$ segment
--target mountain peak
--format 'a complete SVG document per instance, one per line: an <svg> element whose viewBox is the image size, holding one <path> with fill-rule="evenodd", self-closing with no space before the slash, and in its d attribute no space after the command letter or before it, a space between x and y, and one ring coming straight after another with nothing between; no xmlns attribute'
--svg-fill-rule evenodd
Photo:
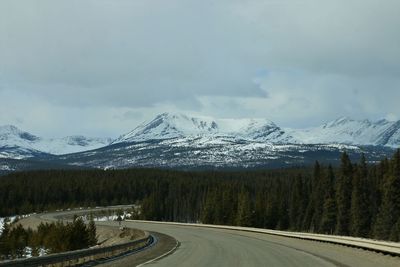
<svg viewBox="0 0 400 267"><path fill-rule="evenodd" d="M357 120L347 117L342 117L318 127L294 131L292 133L294 137L302 143L315 144L339 144L362 145L385 146L396 146L400 137L400 123L392 122L385 120L372 121L367 119L361 120Z"/></svg>
<svg viewBox="0 0 400 267"><path fill-rule="evenodd" d="M355 120L347 116L342 116L332 121L325 124L324 123L324 128L330 128L335 127L346 124L350 122L354 122Z"/></svg>
<svg viewBox="0 0 400 267"><path fill-rule="evenodd" d="M27 132L21 130L15 126L11 125L3 125L5 126L0 126L0 139L4 140L15 139L21 139L32 142L35 141L40 140L40 138Z"/></svg>
<svg viewBox="0 0 400 267"><path fill-rule="evenodd" d="M212 118L203 118L193 117L180 113L163 113L158 115L152 120L149 122L144 122L132 131L126 134L121 136L112 143L127 142L131 142L145 140L168 139L189 136L195 136L207 134L212 134L218 132L218 125Z"/></svg>
<svg viewBox="0 0 400 267"><path fill-rule="evenodd" d="M0 133L14 133L23 132L20 129L13 125L3 125L1 126L0 127Z"/></svg>
<svg viewBox="0 0 400 267"><path fill-rule="evenodd" d="M177 138L196 137L205 137L214 138L217 136L223 136L227 138L240 139L270 142L292 141L281 128L271 121L266 119L220 119L216 120L209 117L194 117L179 113L163 113L158 115L152 121L143 123L130 132L118 138L113 143L146 141L149 140L160 140Z"/></svg>
<svg viewBox="0 0 400 267"><path fill-rule="evenodd" d="M69 136L62 138L42 138L21 130L15 126L11 125L0 126L0 148L10 147L14 149L14 151L26 151L20 155L24 158L38 153L53 154L59 155L62 154L72 153L99 148L108 145L111 141L110 139L102 138L95 138L80 136ZM0 158L8 153L0 152ZM18 154L15 158L19 158Z"/></svg>

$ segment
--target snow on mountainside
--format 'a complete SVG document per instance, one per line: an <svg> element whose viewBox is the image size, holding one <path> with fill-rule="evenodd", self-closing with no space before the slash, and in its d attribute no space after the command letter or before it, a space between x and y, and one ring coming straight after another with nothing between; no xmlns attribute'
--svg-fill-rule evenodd
<svg viewBox="0 0 400 267"><path fill-rule="evenodd" d="M177 113L175 114L167 113L163 113L151 121L143 123L132 131L116 139L112 144L153 140L176 139L174 138L192 139L196 137L208 138L211 141L219 138L230 139L237 139L252 140L261 142L284 143L289 143L294 141L292 137L287 135L284 131L271 121L264 119L215 119L204 117L190 117L186 115Z"/></svg>
<svg viewBox="0 0 400 267"><path fill-rule="evenodd" d="M128 147L132 145L131 149L151 149L156 152L160 147L174 149L184 149L188 151L219 149L221 153L230 153L228 147L235 147L235 151L244 154L259 148L270 149L274 146L294 145L292 149L300 149L302 154L307 152L306 145L316 145L326 149L325 145L340 146L344 145L355 146L375 146L377 150L385 146L389 149L400 147L400 121L393 122L385 120L374 121L366 120L355 120L344 117L317 127L305 129L283 129L267 119L215 119L208 117L195 117L178 113L164 113L157 116L152 120L143 123L130 132L113 141L103 138L90 138L82 136L73 136L61 138L45 139L20 130L13 126L0 126L0 158L24 159L30 157L35 157L55 155L61 155L92 150L88 153L94 158L99 152L96 148L109 149ZM128 157L127 150L122 150L124 154ZM121 153L118 158L125 158ZM157 153L152 156L157 157Z"/></svg>
<svg viewBox="0 0 400 267"><path fill-rule="evenodd" d="M111 139L107 138L96 138L80 136L67 136L69 137L60 138L46 139L42 139L42 142L38 142L35 146L38 150L47 152L48 153L56 155L66 154L79 152L89 150L91 150L106 146L111 143Z"/></svg>
<svg viewBox="0 0 400 267"><path fill-rule="evenodd" d="M58 155L79 152L99 148L107 145L110 143L110 139L102 138L90 138L82 136L72 136L61 138L57 138L47 139L39 137L23 131L14 126L8 125L4 126L0 126L0 157L5 158L23 158L40 155L41 154L51 154Z"/></svg>
<svg viewBox="0 0 400 267"><path fill-rule="evenodd" d="M262 119L251 119L247 121L247 125L238 131L236 134L244 139L249 140L263 141L267 142L276 143L293 143L296 141L282 129L272 122L268 120Z"/></svg>
<svg viewBox="0 0 400 267"><path fill-rule="evenodd" d="M151 121L143 123L132 131L115 140L112 144L135 142L141 142L151 140L182 139L189 140L200 136L204 142L214 142L218 139L229 140L241 140L270 143L275 144L338 144L361 145L383 146L396 147L400 145L400 121L394 122L383 120L376 121L364 120L355 120L344 117L317 127L305 129L285 129L281 128L274 123L266 119L220 119L191 117L186 115L180 114L163 113Z"/></svg>
<svg viewBox="0 0 400 267"><path fill-rule="evenodd" d="M400 121L393 122L385 120L374 121L366 120L354 120L346 117L342 117L334 121L330 122L318 127L306 129L287 129L287 132L295 138L299 142L305 144L341 144L362 145L383 146L396 147L400 145Z"/></svg>
<svg viewBox="0 0 400 267"><path fill-rule="evenodd" d="M152 121L143 123L127 134L121 136L112 143L129 142L151 140L176 138L201 135L212 134L216 133L218 129L216 122L208 119L189 117L183 114L176 114L164 113L159 115L154 119Z"/></svg>

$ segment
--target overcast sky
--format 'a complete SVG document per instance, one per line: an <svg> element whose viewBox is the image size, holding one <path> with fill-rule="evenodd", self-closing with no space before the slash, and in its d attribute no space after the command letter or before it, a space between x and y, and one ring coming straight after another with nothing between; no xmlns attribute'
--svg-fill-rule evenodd
<svg viewBox="0 0 400 267"><path fill-rule="evenodd" d="M165 111L178 111L190 114L229 118L258 117L268 118L283 127L308 127L342 116L376 119L383 118L400 119L400 0L241 0L192 1L188 0L74 0L55 1L51 0L1 0L0 5L0 124L12 124L41 136L61 136L75 134L115 137L134 128L137 124Z"/></svg>

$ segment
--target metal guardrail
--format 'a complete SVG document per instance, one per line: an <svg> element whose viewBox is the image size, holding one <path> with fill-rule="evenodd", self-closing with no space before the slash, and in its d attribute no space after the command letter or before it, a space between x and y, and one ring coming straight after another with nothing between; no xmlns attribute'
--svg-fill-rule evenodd
<svg viewBox="0 0 400 267"><path fill-rule="evenodd" d="M234 226L212 225L202 224L184 223L164 222L152 221L130 220L125 220L132 222L149 223L162 224L182 226L197 227L241 231L265 234L273 235L292 238L336 244L350 247L359 248L367 250L381 253L394 256L400 256L400 243L381 241L369 239L352 237L317 234L282 231L263 229L258 228L240 227Z"/></svg>
<svg viewBox="0 0 400 267"><path fill-rule="evenodd" d="M73 251L31 258L0 262L0 267L7 266L13 267L20 266L25 266L29 267L38 266L74 266L83 264L87 262L108 258L115 257L123 254L129 252L137 251L151 245L154 241L154 237L148 234L145 238L126 243L105 247L84 249L82 250Z"/></svg>

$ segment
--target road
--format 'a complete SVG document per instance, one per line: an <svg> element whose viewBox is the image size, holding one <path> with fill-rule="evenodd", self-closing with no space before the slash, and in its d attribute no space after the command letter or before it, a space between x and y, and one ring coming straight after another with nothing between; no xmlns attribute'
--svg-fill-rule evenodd
<svg viewBox="0 0 400 267"><path fill-rule="evenodd" d="M343 246L312 241L308 241L255 233L243 232L228 230L202 228L182 226L164 225L147 223L125 222L125 226L163 233L175 237L180 243L180 247L171 255L159 261L150 264L147 266L199 266L210 267L214 266L218 267L251 266L275 266L280 267L297 266L301 267L310 266L338 266L342 267L351 266L374 267L393 266L400 267L400 258L390 256L386 256L381 254Z"/></svg>
<svg viewBox="0 0 400 267"><path fill-rule="evenodd" d="M148 264L145 266L178 266L203 267L268 266L275 266L280 267L297 266L301 267L310 266L324 267L329 266L337 266L341 267L354 266L371 267L400 266L400 258L343 246L325 243L295 239L264 234L218 229L200 228L189 226L183 226L133 222L124 222L124 226L162 233L173 237L181 243L174 253L157 261ZM103 222L100 224L117 226L117 222Z"/></svg>

